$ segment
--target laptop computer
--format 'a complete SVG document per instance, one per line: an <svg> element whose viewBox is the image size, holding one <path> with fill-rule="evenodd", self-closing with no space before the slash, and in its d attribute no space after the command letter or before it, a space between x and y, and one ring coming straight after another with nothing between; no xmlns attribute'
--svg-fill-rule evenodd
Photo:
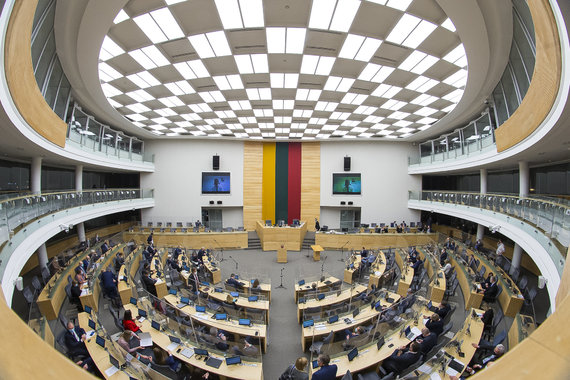
<svg viewBox="0 0 570 380"><path fill-rule="evenodd" d="M300 304L304 304L306 301L307 300L303 297L301 297L300 299L299 297L298 303Z"/></svg>
<svg viewBox="0 0 570 380"><path fill-rule="evenodd" d="M146 332L147 333L142 333L139 335L140 341L140 346L145 347L149 347L153 345L152 339L150 333Z"/></svg>
<svg viewBox="0 0 570 380"><path fill-rule="evenodd" d="M251 324L251 320L249 319L239 319L239 325L241 325L250 326Z"/></svg>
<svg viewBox="0 0 570 380"><path fill-rule="evenodd" d="M102 347L105 348L105 343L106 343L104 338L100 336L97 336L96 339L96 343Z"/></svg>
<svg viewBox="0 0 570 380"><path fill-rule="evenodd" d="M385 339L382 335L382 338L381 336L377 343L377 349L380 350L380 348L384 345L385 341Z"/></svg>
<svg viewBox="0 0 570 380"><path fill-rule="evenodd" d="M177 337L169 335L169 338L171 342L180 344L181 343L181 339Z"/></svg>
<svg viewBox="0 0 570 380"><path fill-rule="evenodd" d="M143 317L146 318L147 316L147 312L145 310L139 309L138 308L138 313L139 317Z"/></svg>
<svg viewBox="0 0 570 380"><path fill-rule="evenodd" d="M178 294L177 293L176 289L170 289L169 292L169 294L174 295Z"/></svg>
<svg viewBox="0 0 570 380"><path fill-rule="evenodd" d="M313 359L312 364L313 369L317 368L319 367L318 362L318 360L314 360Z"/></svg>
<svg viewBox="0 0 570 380"><path fill-rule="evenodd" d="M207 356L209 355L208 351L204 349L195 348L194 351L194 352L196 355Z"/></svg>
<svg viewBox="0 0 570 380"><path fill-rule="evenodd" d="M187 358L188 358L192 357L194 354L194 350L193 350L189 348L185 348L179 353Z"/></svg>
<svg viewBox="0 0 570 380"><path fill-rule="evenodd" d="M109 354L109 358L110 362L115 368L120 369L121 365L120 367L119 361L116 358Z"/></svg>
<svg viewBox="0 0 570 380"><path fill-rule="evenodd" d="M348 360L351 361L357 356L358 356L358 348L356 347L349 352L347 356L348 356Z"/></svg>
<svg viewBox="0 0 570 380"><path fill-rule="evenodd" d="M196 306L196 312L204 312L206 311L206 307L204 306Z"/></svg>
<svg viewBox="0 0 570 380"><path fill-rule="evenodd" d="M239 297L239 293L237 292L230 292L230 295L235 298L235 297Z"/></svg>
<svg viewBox="0 0 570 380"><path fill-rule="evenodd" d="M239 356L232 356L234 357L230 357L226 358L226 365L232 365L241 364L241 357Z"/></svg>
<svg viewBox="0 0 570 380"><path fill-rule="evenodd" d="M303 328L310 327L314 325L314 320L312 319L308 320L307 320L303 322Z"/></svg>
<svg viewBox="0 0 570 380"><path fill-rule="evenodd" d="M91 307L86 305L84 308L84 311L89 314L91 313L92 309Z"/></svg>
<svg viewBox="0 0 570 380"><path fill-rule="evenodd" d="M249 302L257 302L258 300L258 296L249 296L248 299Z"/></svg>
<svg viewBox="0 0 570 380"><path fill-rule="evenodd" d="M226 320L227 318L227 314L223 313L219 313L215 314L215 319L218 320Z"/></svg>
<svg viewBox="0 0 570 380"><path fill-rule="evenodd" d="M354 319L358 314L359 314L360 310L358 308L354 310L352 315Z"/></svg>
<svg viewBox="0 0 570 380"><path fill-rule="evenodd" d="M223 289L218 287L217 286L214 290L216 291L214 292L222 293L223 291Z"/></svg>
<svg viewBox="0 0 570 380"><path fill-rule="evenodd" d="M305 280L303 279L304 280L300 280L298 283L299 286L301 286L305 284Z"/></svg>
<svg viewBox="0 0 570 380"><path fill-rule="evenodd" d="M320 300L324 299L325 298L325 294L323 293L321 293L317 295L317 299Z"/></svg>
<svg viewBox="0 0 570 380"><path fill-rule="evenodd" d="M329 316L328 322L329 324L337 322L339 319L338 315L334 315L330 317Z"/></svg>
<svg viewBox="0 0 570 380"><path fill-rule="evenodd" d="M206 362L206 366L207 365L216 369L220 367L223 361L223 360L212 357L209 357Z"/></svg>
<svg viewBox="0 0 570 380"><path fill-rule="evenodd" d="M137 304L137 299L133 297L130 297L130 303L136 306Z"/></svg>
<svg viewBox="0 0 570 380"><path fill-rule="evenodd" d="M421 331L416 327L411 328L409 325L404 331L406 338L407 338L411 341L415 340L421 333Z"/></svg>
<svg viewBox="0 0 570 380"><path fill-rule="evenodd" d="M96 324L93 320L89 319L88 322L88 326L92 329L96 329Z"/></svg>

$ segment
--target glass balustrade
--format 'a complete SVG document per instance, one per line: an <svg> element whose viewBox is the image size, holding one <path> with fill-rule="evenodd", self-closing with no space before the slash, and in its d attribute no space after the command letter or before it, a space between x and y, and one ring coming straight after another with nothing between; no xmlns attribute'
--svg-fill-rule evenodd
<svg viewBox="0 0 570 380"><path fill-rule="evenodd" d="M570 208L567 201L556 198L536 197L521 197L510 195L489 193L485 194L461 192L435 191L409 191L409 200L435 202L467 206L494 212L494 217L501 219L505 223L515 224L519 228L535 237L550 255L557 268L561 273L566 255L566 250L570 243Z"/></svg>
<svg viewBox="0 0 570 380"><path fill-rule="evenodd" d="M114 189L47 193L35 195L33 194L28 194L4 200L0 202L0 243L8 240L17 229L29 222L37 218L63 210L90 204L102 203L112 201L117 201L130 199L153 198L153 190L149 189L138 189Z"/></svg>

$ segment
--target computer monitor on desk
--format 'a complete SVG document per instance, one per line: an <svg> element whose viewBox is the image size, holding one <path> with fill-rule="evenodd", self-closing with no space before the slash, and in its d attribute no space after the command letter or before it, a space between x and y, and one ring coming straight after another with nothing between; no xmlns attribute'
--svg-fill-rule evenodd
<svg viewBox="0 0 570 380"><path fill-rule="evenodd" d="M272 221L270 220L265 220L265 226L270 226L272 225Z"/></svg>
<svg viewBox="0 0 570 380"><path fill-rule="evenodd" d="M285 224L286 224L284 220L279 220L278 222L278 226L281 227L285 226Z"/></svg>

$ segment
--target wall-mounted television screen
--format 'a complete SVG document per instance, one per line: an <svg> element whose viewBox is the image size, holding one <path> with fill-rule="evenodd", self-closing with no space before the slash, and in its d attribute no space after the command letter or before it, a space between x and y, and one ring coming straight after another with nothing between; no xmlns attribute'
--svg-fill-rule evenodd
<svg viewBox="0 0 570 380"><path fill-rule="evenodd" d="M350 195L352 194L357 195L361 194L361 173L333 173L333 194L337 194Z"/></svg>
<svg viewBox="0 0 570 380"><path fill-rule="evenodd" d="M202 194L230 194L230 172L202 172Z"/></svg>

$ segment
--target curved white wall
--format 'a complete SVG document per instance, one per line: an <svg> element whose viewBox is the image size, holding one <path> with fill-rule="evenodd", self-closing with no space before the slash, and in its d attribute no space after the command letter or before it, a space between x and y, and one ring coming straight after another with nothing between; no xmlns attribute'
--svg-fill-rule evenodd
<svg viewBox="0 0 570 380"><path fill-rule="evenodd" d="M542 276L547 278L547 288L549 296L552 313L555 309L555 299L558 288L560 284L561 274L564 262L554 263L546 249L534 236L542 232L534 231L532 235L526 229L517 227L514 223L509 222L512 218L506 215L487 210L461 205L426 201L408 200L408 207L419 210L430 211L449 215L467 220L487 226L500 226L500 233L506 236L518 244L532 259L536 264L540 271ZM520 221L521 225L526 223Z"/></svg>
<svg viewBox="0 0 570 380"><path fill-rule="evenodd" d="M43 243L61 231L60 225L77 224L94 218L119 212L150 207L154 206L154 200L151 198L106 202L83 206L72 209L66 209L39 219L30 224L16 234L12 239L12 241L20 240L18 235L25 234L27 230L35 230L26 236L22 243L17 246L7 260L6 266L1 280L2 288L7 304L11 305L14 288L14 281L19 275L22 269L28 260Z"/></svg>

